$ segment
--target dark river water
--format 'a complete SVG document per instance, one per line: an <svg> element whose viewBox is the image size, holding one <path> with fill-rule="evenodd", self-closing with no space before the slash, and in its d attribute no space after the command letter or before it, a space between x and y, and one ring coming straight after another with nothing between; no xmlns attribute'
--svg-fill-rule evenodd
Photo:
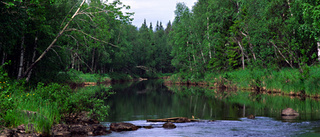
<svg viewBox="0 0 320 137"><path fill-rule="evenodd" d="M255 94L251 92L239 91L237 92L212 90L199 87L190 87L178 86L168 87L164 86L162 82L158 80L153 80L149 81L145 81L112 85L111 91L116 92L105 101L110 106L109 115L103 124L108 127L111 123L118 122L128 122L140 126L152 125L155 128L149 129L141 128L136 131L116 132L106 135L111 137L116 136L148 137L159 136L195 137L210 136L273 136L320 136L320 102L312 99L286 97L275 95L271 95ZM156 119L174 117L185 117L192 118L192 116L203 121L199 122L185 123L175 123L178 128L172 129L165 129L161 127L164 122L146 122L146 119ZM281 117L281 110L290 107L298 111L300 115L297 117ZM256 119L249 119L245 117L251 114L255 115Z"/></svg>

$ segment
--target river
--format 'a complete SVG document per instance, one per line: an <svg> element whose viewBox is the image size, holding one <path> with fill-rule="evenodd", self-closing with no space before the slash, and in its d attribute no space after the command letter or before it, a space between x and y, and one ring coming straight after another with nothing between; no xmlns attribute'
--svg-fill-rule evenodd
<svg viewBox="0 0 320 137"><path fill-rule="evenodd" d="M141 136L145 137L152 136L183 136L187 137L208 136L292 136L320 136L320 102L312 99L306 99L296 98L274 95L255 94L251 92L246 92L242 91L236 92L221 91L211 90L199 87L192 87L178 86L167 88L159 79L139 82L118 84L112 85L111 91L116 92L105 101L111 107L106 122L101 122L107 127L114 122L128 122L136 125L143 126L150 125L155 128L149 129L141 128L136 131L116 132L106 135L107 137L124 136ZM184 117L193 118L204 120L202 122L182 123L175 123L178 128L172 129L165 129L161 127L164 122L146 122L146 119L156 119L174 117ZM292 119L281 117L281 110L290 107L298 111L300 115ZM245 117L251 114L255 115L256 119L249 119Z"/></svg>

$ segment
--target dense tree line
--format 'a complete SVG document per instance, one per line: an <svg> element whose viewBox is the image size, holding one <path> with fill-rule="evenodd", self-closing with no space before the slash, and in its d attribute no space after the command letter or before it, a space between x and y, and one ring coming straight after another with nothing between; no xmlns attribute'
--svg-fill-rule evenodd
<svg viewBox="0 0 320 137"><path fill-rule="evenodd" d="M319 52L320 40L319 34L320 26L319 21L320 17L319 0L312 1L308 0L244 0L230 0L226 1L216 0L199 0L191 10L183 3L178 3L175 12L175 19L172 25L173 30L170 34L170 42L172 45L172 64L179 70L183 72L197 72L201 73L210 72L220 72L238 69L245 69L249 66L253 66L259 68L280 68L287 67L298 68L302 74L305 70L305 66L316 64L320 60Z"/></svg>
<svg viewBox="0 0 320 137"><path fill-rule="evenodd" d="M131 6L123 5L119 0L109 3L99 0L5 0L0 3L0 57L1 65L10 62L5 67L11 77L41 80L50 78L54 79L60 72L72 69L89 73L101 73L118 72L144 75L148 73L155 73L160 72L165 73L177 71L184 72L197 72L195 74L203 74L209 72L221 72L239 69L245 69L250 66L261 68L279 68L286 67L299 68L301 73L306 73L306 66L316 64L320 59L320 32L320 1L298 0L262 0L258 1L252 0L231 0L227 1L211 0L199 0L191 10L183 3L177 3L174 21L167 24L165 29L161 21L154 26L150 22L148 26L146 21L138 28L131 23L133 13L124 13L120 10Z"/></svg>
<svg viewBox="0 0 320 137"><path fill-rule="evenodd" d="M145 22L139 29L131 24L133 13L123 13L121 9L129 9L131 6L124 5L118 0L106 3L106 1L96 0L26 0L5 0L0 2L0 51L1 65L8 63L5 67L10 77L21 79L31 79L39 81L55 79L60 72L73 69L87 73L106 73L110 72L133 73L145 74L147 72L169 72L173 70L170 64L170 49L167 43L167 39L168 32L165 32L161 22L157 24L156 29L152 29L152 25L148 28Z"/></svg>

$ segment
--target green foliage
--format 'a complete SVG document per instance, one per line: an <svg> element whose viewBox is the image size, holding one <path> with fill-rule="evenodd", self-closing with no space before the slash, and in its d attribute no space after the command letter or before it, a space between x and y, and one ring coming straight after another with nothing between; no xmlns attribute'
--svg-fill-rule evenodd
<svg viewBox="0 0 320 137"><path fill-rule="evenodd" d="M83 73L83 72L72 69L70 69L67 73L70 77L71 82L79 83L86 82L98 82L102 80L102 79L106 79L110 77L107 76L102 78L99 74L97 74Z"/></svg>
<svg viewBox="0 0 320 137"><path fill-rule="evenodd" d="M90 112L91 115L92 113L92 117L97 119L103 121L104 119L108 114L109 106L105 105L104 100L110 95L109 91L108 93L109 87L99 86L92 86L94 87L89 87L83 88L79 90L70 96L68 98L68 103L69 111L66 112L72 113L76 113L84 111Z"/></svg>
<svg viewBox="0 0 320 137"><path fill-rule="evenodd" d="M0 79L1 83L0 84L2 88L0 90L0 119L1 125L12 127L16 127L22 124L26 125L33 124L35 132L46 134L50 133L51 127L55 124L60 123L62 115L66 114L75 113L86 111L91 112L92 116L100 120L104 119L108 112L108 106L105 105L103 100L107 98L109 94L109 87L92 87L73 92L70 87L61 85L56 83L52 83L46 86L42 83L38 83L37 87L30 91L26 91L26 85L23 84L23 82L18 82L10 80L6 72L0 66L0 72L1 76ZM31 129L26 128L27 132L32 132Z"/></svg>

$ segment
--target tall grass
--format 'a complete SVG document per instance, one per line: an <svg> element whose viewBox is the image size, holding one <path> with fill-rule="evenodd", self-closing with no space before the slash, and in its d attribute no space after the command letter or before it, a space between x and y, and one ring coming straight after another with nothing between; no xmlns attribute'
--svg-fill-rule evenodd
<svg viewBox="0 0 320 137"><path fill-rule="evenodd" d="M197 82L202 82L200 81L208 82L212 87L214 83L223 84L229 86L235 85L239 88L244 89L265 89L270 91L274 91L281 92L286 94L290 94L316 96L320 95L320 66L310 66L306 72L310 72L307 75L301 74L298 69L284 68L280 70L272 69L256 69L248 68L244 70L236 70L228 72L220 73L212 73L208 72L204 75L200 75L195 73L178 73L171 76L169 80L174 83L179 82L183 82L182 83L190 81Z"/></svg>
<svg viewBox="0 0 320 137"><path fill-rule="evenodd" d="M89 82L96 82L109 78L109 76L108 75L104 75L103 77L98 74L83 73L83 72L71 69L72 70L69 70L67 74L70 76L71 81L76 83Z"/></svg>
<svg viewBox="0 0 320 137"><path fill-rule="evenodd" d="M13 82L5 82L8 86L4 88L0 89L0 96L4 97L0 99L0 117L1 125L13 128L23 124L26 128L26 132L33 132L40 133L43 135L49 135L51 129L54 124L60 123L63 115L85 111L89 112L94 115L96 119L103 119L107 114L108 110L108 106L104 104L104 99L108 98L109 92L108 93L109 87L98 87L100 86L86 88L76 91L72 91L70 87L61 85L56 83L52 83L46 86L40 82L37 87L29 91L27 90L26 86L24 86L19 82Z"/></svg>

